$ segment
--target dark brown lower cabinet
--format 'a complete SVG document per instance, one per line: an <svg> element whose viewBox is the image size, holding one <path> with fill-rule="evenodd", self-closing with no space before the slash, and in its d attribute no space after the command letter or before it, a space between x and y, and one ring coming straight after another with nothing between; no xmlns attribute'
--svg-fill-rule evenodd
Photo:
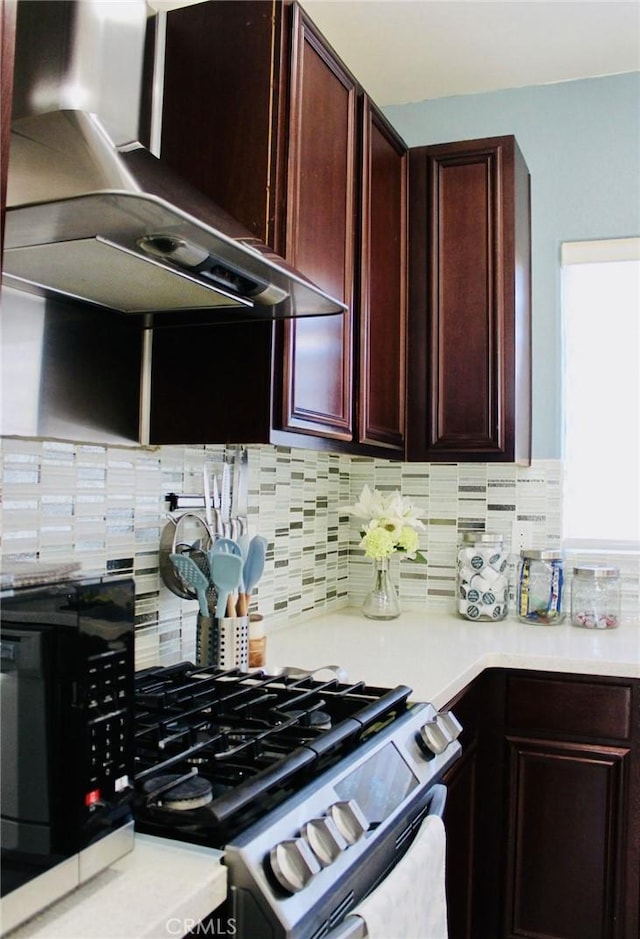
<svg viewBox="0 0 640 939"><path fill-rule="evenodd" d="M485 671L448 704L464 727L461 736L462 756L449 772L444 781L448 788L445 822L447 838L446 872L449 939L487 939L497 937L501 915L502 877L503 807L505 803L505 783L503 769L503 744L504 678L501 672L490 669Z"/></svg>
<svg viewBox="0 0 640 939"><path fill-rule="evenodd" d="M505 883L505 938L533 936L543 939L637 939L639 932L640 822L638 807L640 796L640 682L630 680L523 674L508 674L506 704L506 755L509 787Z"/></svg>
<svg viewBox="0 0 640 939"><path fill-rule="evenodd" d="M509 737L510 800L506 881L506 936L529 936L570 939L602 939L619 935L616 927L623 830L621 825L624 800L624 762L629 754L629 749Z"/></svg>
<svg viewBox="0 0 640 939"><path fill-rule="evenodd" d="M477 729L475 722L469 720L468 710L475 700L477 689L472 685L462 698L451 704L456 716L464 725L461 740L463 748L461 758L451 767L444 780L448 791L444 819L447 835L447 850L445 866L447 881L447 917L450 939L468 939L472 935L474 870L476 833L476 792L478 785L478 752Z"/></svg>
<svg viewBox="0 0 640 939"><path fill-rule="evenodd" d="M447 807L447 875L450 939L637 939L640 932L640 684L637 680L516 671L489 670L451 703L470 740L466 754L449 774L449 797Z"/></svg>
<svg viewBox="0 0 640 939"><path fill-rule="evenodd" d="M473 895L475 848L474 840L475 824L475 797L477 782L477 745L466 750L447 776L446 783L448 790L445 818L447 837L446 867L447 875L448 918L449 934L452 939L466 939L472 935L472 899Z"/></svg>

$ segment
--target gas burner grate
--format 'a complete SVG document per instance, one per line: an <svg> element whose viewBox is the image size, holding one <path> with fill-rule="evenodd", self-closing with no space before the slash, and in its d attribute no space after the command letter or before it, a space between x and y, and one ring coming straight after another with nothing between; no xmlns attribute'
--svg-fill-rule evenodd
<svg viewBox="0 0 640 939"><path fill-rule="evenodd" d="M324 682L310 676L296 677L202 668L186 662L171 667L147 669L136 675L136 722L135 726L137 811L138 827L149 831L165 825L174 837L176 828L189 828L189 841L199 832L205 843L213 843L214 831L239 830L258 815L263 814L390 721L406 711L409 691L404 685L392 690L339 682L336 677ZM153 795L158 777L176 776L186 779L194 773L210 783L214 796L208 805L174 812Z"/></svg>

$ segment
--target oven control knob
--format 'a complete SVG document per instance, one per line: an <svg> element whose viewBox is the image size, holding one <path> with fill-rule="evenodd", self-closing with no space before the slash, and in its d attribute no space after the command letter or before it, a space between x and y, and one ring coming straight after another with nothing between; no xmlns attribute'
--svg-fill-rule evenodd
<svg viewBox="0 0 640 939"><path fill-rule="evenodd" d="M344 838L348 845L354 844L369 828L368 822L364 814L355 800L337 802L330 806L328 812L329 816L333 821L339 832Z"/></svg>
<svg viewBox="0 0 640 939"><path fill-rule="evenodd" d="M303 889L313 876L319 872L321 868L319 863L306 841L302 837L283 841L270 850L270 866L277 880L288 893L295 893Z"/></svg>
<svg viewBox="0 0 640 939"><path fill-rule="evenodd" d="M440 712L422 726L419 732L419 741L430 753L437 754L444 752L451 742L457 738L462 731L462 727L451 711L446 712Z"/></svg>
<svg viewBox="0 0 640 939"><path fill-rule="evenodd" d="M419 730L419 741L426 750L436 755L442 753L452 741L452 737L446 728L438 719L438 715L432 719L426 722Z"/></svg>
<svg viewBox="0 0 640 939"><path fill-rule="evenodd" d="M439 724L445 728L452 740L456 740L462 731L462 726L455 716L452 711L445 711L443 712L439 712L436 719Z"/></svg>
<svg viewBox="0 0 640 939"><path fill-rule="evenodd" d="M335 860L348 846L347 840L341 833L333 819L327 816L313 819L305 824L302 829L302 834L305 838L323 867L327 866Z"/></svg>

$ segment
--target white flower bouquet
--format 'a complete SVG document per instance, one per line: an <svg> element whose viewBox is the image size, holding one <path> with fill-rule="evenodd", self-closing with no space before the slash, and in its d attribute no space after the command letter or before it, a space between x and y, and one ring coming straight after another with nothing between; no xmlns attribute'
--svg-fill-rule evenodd
<svg viewBox="0 0 640 939"><path fill-rule="evenodd" d="M361 522L360 527L362 538L360 545L364 550L366 556L374 560L389 559L395 552L401 552L410 559L426 563L426 559L418 550L419 541L417 531L426 527L418 516L419 510L408 498L404 498L398 490L385 494L376 489L372 490L365 484L356 503L342 510Z"/></svg>

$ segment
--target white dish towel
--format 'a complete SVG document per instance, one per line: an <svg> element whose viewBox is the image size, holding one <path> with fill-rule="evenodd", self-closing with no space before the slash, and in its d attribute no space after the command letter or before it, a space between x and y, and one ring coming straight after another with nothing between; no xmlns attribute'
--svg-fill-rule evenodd
<svg viewBox="0 0 640 939"><path fill-rule="evenodd" d="M402 859L379 886L355 908L351 911L350 915L357 914L365 921L368 939L448 939L445 882L445 852L446 840L443 820L437 815L426 816L413 843Z"/></svg>

